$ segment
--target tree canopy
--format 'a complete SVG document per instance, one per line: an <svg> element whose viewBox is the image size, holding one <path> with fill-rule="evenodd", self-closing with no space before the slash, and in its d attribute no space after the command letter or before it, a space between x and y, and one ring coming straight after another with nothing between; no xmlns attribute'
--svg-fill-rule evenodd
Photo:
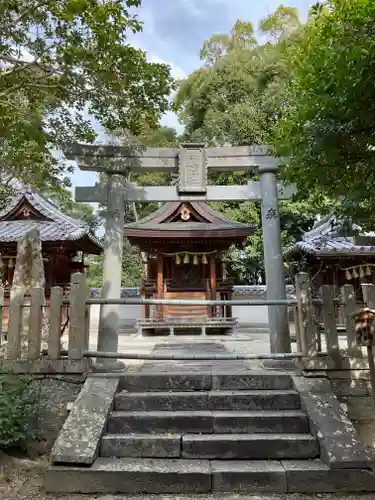
<svg viewBox="0 0 375 500"><path fill-rule="evenodd" d="M204 65L180 83L174 103L174 108L185 127L185 140L200 140L216 146L227 145L274 144L278 124L288 104L285 100L285 89L289 76L289 47L295 44L303 28L296 9L282 6L261 21L257 31L250 22L237 21L229 34L216 34L204 43L200 54ZM231 218L256 226L257 230L248 240L243 250L233 250L229 272L237 284L264 282L263 245L260 203L221 202L214 205ZM313 223L317 213L325 213L332 208L332 201L325 196L311 196L301 192L293 202L280 202L280 213L283 245L287 246L295 242ZM256 177L254 173L234 172L212 175L211 182L221 184L242 184Z"/></svg>
<svg viewBox="0 0 375 500"><path fill-rule="evenodd" d="M373 225L375 210L375 90L373 78L375 70L375 42L374 31L375 3L371 0L330 0L326 4L316 7L294 41L284 52L290 69L284 92L285 108L278 125L275 142L278 153L291 159L284 171L286 179L296 183L301 193L316 193L320 196L327 195L341 200L340 209L363 223Z"/></svg>
<svg viewBox="0 0 375 500"><path fill-rule="evenodd" d="M96 137L90 115L106 128L112 130L119 127L124 127L133 132L139 132L140 123L146 122L152 127L168 106L168 97L172 84L169 67L163 64L147 62L146 53L137 49L128 42L128 35L141 30L142 26L134 9L140 5L141 0L59 0L2 0L0 7L0 167L1 173L8 172L30 185L61 184L64 169L51 153L63 143L69 141L91 141Z"/></svg>
<svg viewBox="0 0 375 500"><path fill-rule="evenodd" d="M229 35L225 34L214 35L204 43L200 54L204 64L180 84L174 102L174 107L186 129L187 137L193 140L203 140L214 145L224 145L269 144L273 137L275 124L279 117L283 103L281 96L283 87L287 74L287 62L280 49L292 36L299 29L300 23L296 9L280 6L276 11L260 23L259 30L266 40L263 44L257 42L253 25L243 21L237 21Z"/></svg>

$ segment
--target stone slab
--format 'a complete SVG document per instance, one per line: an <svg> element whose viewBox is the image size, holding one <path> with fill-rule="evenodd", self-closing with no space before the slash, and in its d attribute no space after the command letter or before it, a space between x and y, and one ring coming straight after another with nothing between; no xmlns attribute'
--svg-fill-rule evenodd
<svg viewBox="0 0 375 500"><path fill-rule="evenodd" d="M370 377L369 370L353 369L351 370L337 370L327 371L326 374L328 378L332 380L339 379L366 380L370 380Z"/></svg>
<svg viewBox="0 0 375 500"><path fill-rule="evenodd" d="M100 456L105 457L116 457L120 458L127 457L152 458L179 458L181 453L181 434L138 434L137 433L124 435L114 434L109 434L102 437L100 451Z"/></svg>
<svg viewBox="0 0 375 500"><path fill-rule="evenodd" d="M140 393L124 392L117 395L115 399L115 410L132 411L183 411L208 410L208 392L157 392L153 393L149 392Z"/></svg>
<svg viewBox="0 0 375 500"><path fill-rule="evenodd" d="M205 460L197 460L193 461L177 459L122 459L98 458L91 468L58 466L52 466L47 469L45 487L48 492L59 493L140 493L208 493L211 489L211 474L209 462Z"/></svg>
<svg viewBox="0 0 375 500"><path fill-rule="evenodd" d="M367 359L360 357L341 356L340 360L338 363L329 356L310 358L301 358L298 363L300 367L304 370L320 370L330 371L347 370L364 370L368 369L368 363Z"/></svg>
<svg viewBox="0 0 375 500"><path fill-rule="evenodd" d="M293 382L296 389L300 392L303 408L307 411L312 428L312 430L319 440L322 460L331 468L339 469L342 468L350 469L371 467L371 459L360 440L352 423L343 410L338 400L334 394L329 380L325 379L308 379L301 377L293 376Z"/></svg>
<svg viewBox="0 0 375 500"><path fill-rule="evenodd" d="M215 390L284 390L291 389L292 383L290 376L283 373L269 373L263 372L259 373L248 372L250 373L238 374L215 374L212 378L212 389Z"/></svg>
<svg viewBox="0 0 375 500"><path fill-rule="evenodd" d="M352 492L366 492L375 491L375 474L369 470L353 469L332 469L320 460L290 461L283 460L281 463L286 472L287 490L288 493L321 493Z"/></svg>
<svg viewBox="0 0 375 500"><path fill-rule="evenodd" d="M285 493L287 489L285 469L281 466L280 462L268 460L246 461L240 460L236 461L211 461L212 481L212 491L225 492L237 491L243 493Z"/></svg>
<svg viewBox="0 0 375 500"><path fill-rule="evenodd" d="M370 381L350 379L339 380L335 380L331 380L331 385L334 393L338 398L345 397L365 397L371 395L371 385Z"/></svg>
<svg viewBox="0 0 375 500"><path fill-rule="evenodd" d="M305 434L225 434L201 435L187 434L182 436L182 457L190 459L194 458L199 459L248 459L253 460L291 458L296 458L300 459L315 458L319 455L317 441L313 436Z"/></svg>
<svg viewBox="0 0 375 500"><path fill-rule="evenodd" d="M108 415L112 408L114 396L117 390L118 384L118 379L93 378L88 378L85 383L75 402L73 407L51 451L51 459L52 463L66 463L92 465L98 455L101 437L105 429Z"/></svg>
<svg viewBox="0 0 375 500"><path fill-rule="evenodd" d="M129 374L121 376L120 383L120 388L124 390L136 392L155 391L181 391L179 392L210 390L212 384L211 375L207 374L193 373L189 374L179 373L171 373L165 374L158 372L153 373L149 373Z"/></svg>
<svg viewBox="0 0 375 500"><path fill-rule="evenodd" d="M375 421L375 411L371 397L341 397L340 402L347 406L347 414L350 420L355 421Z"/></svg>
<svg viewBox="0 0 375 500"><path fill-rule="evenodd" d="M300 399L299 394L295 391L284 391L278 390L274 391L270 390L258 391L213 391L208 394L208 409L213 410L228 410L245 411L268 410L298 410L300 407Z"/></svg>
<svg viewBox="0 0 375 500"><path fill-rule="evenodd" d="M213 416L214 433L219 433L309 433L309 423L306 415L300 411L268 411L246 412L226 412L214 411Z"/></svg>
<svg viewBox="0 0 375 500"><path fill-rule="evenodd" d="M29 374L86 374L90 371L91 365L91 360L87 359L81 359L77 360L65 358L63 359L58 359L40 358L42 359L30 360L22 360L0 359L0 373Z"/></svg>
<svg viewBox="0 0 375 500"><path fill-rule="evenodd" d="M149 411L145 412L114 412L109 416L107 433L121 433L140 432L144 433L151 432L176 432L209 433L213 432L213 422L214 418L212 413L208 411L182 411L178 412L166 411Z"/></svg>

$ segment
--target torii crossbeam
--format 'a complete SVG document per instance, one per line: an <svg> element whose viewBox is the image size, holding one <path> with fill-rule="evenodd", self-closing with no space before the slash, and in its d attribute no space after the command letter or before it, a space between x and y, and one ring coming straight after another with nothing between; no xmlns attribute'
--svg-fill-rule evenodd
<svg viewBox="0 0 375 500"><path fill-rule="evenodd" d="M67 159L76 160L82 170L104 172L109 176L108 187L97 185L90 187L75 187L75 200L81 202L98 202L107 203L102 298L119 298L121 289L121 274L123 243L124 201L148 202L187 201L192 200L201 201L261 201L265 267L267 287L267 300L285 299L286 295L278 204L278 199L290 199L295 192L294 186L277 185L276 174L282 160L268 155L266 148L261 146L247 147L205 148L205 144L183 144L180 149L170 148L133 148L118 146L88 146L74 144L65 147L64 152ZM269 306L269 320L271 352L290 352L290 344L287 311L286 306ZM98 350L116 352L118 347L118 315L116 306L106 305L101 308L98 343ZM240 170L255 170L259 173L260 181L238 186L227 186L207 185L208 171L238 171ZM178 184L174 186L139 186L122 182L128 172L167 172L178 173Z"/></svg>

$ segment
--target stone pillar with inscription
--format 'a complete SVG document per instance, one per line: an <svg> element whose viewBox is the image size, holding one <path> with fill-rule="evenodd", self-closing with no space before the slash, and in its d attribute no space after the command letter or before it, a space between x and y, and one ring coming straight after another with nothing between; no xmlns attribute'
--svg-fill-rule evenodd
<svg viewBox="0 0 375 500"><path fill-rule="evenodd" d="M273 165L267 166L259 166L261 191L262 197L262 225L264 249L264 256L267 292L267 300L271 300L286 299L286 293L285 278L281 240L281 233L278 203L278 189L276 176L277 166ZM270 347L272 353L290 353L291 347L289 333L288 315L287 306L268 306L270 337Z"/></svg>
<svg viewBox="0 0 375 500"><path fill-rule="evenodd" d="M178 188L179 194L201 195L207 193L207 163L205 145L198 143L189 143L187 144L183 144L179 155L179 179Z"/></svg>
<svg viewBox="0 0 375 500"><path fill-rule="evenodd" d="M101 298L120 298L121 292L121 282L123 250L124 210L124 196L122 176L115 174L109 176L108 184L106 221L104 243L103 283L101 294ZM98 339L97 351L118 352L119 317L119 305L102 305L100 311ZM107 360L101 358L97 360L97 369L112 370L121 369L124 365L116 360Z"/></svg>

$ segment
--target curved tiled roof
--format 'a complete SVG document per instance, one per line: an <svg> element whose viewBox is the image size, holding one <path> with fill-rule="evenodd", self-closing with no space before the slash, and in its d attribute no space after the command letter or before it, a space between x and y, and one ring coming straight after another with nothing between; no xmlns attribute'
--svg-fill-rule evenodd
<svg viewBox="0 0 375 500"><path fill-rule="evenodd" d="M227 219L224 215L212 209L206 202L190 201L185 202L171 202L163 205L153 213L139 221L125 225L124 232L125 236L141 236L146 233L148 236L160 234L165 235L176 232L185 234L198 233L199 236L205 237L209 233L217 233L223 235L228 233L228 235L238 233L238 237L250 235L255 228L240 222ZM189 206L192 211L197 214L199 221L173 221L174 216L177 214L182 205Z"/></svg>
<svg viewBox="0 0 375 500"><path fill-rule="evenodd" d="M343 222L339 220L333 215L325 217L316 223L312 229L304 234L301 240L291 246L284 249L284 256L287 257L298 252L322 256L339 255L343 256L371 254L375 254L375 246L356 244L355 238L351 236L342 236ZM371 233L364 233L363 236L370 237L374 237L375 235Z"/></svg>
<svg viewBox="0 0 375 500"><path fill-rule="evenodd" d="M46 199L37 191L21 188L4 209L0 213L0 242L7 243L18 241L26 232L33 228L38 229L42 241L76 241L86 236L92 244L100 250L103 248L101 242L92 234L89 226L85 221L81 220L75 219L61 212L58 207ZM11 216L24 203L31 205L39 214L43 216L42 220L36 219L12 219Z"/></svg>

